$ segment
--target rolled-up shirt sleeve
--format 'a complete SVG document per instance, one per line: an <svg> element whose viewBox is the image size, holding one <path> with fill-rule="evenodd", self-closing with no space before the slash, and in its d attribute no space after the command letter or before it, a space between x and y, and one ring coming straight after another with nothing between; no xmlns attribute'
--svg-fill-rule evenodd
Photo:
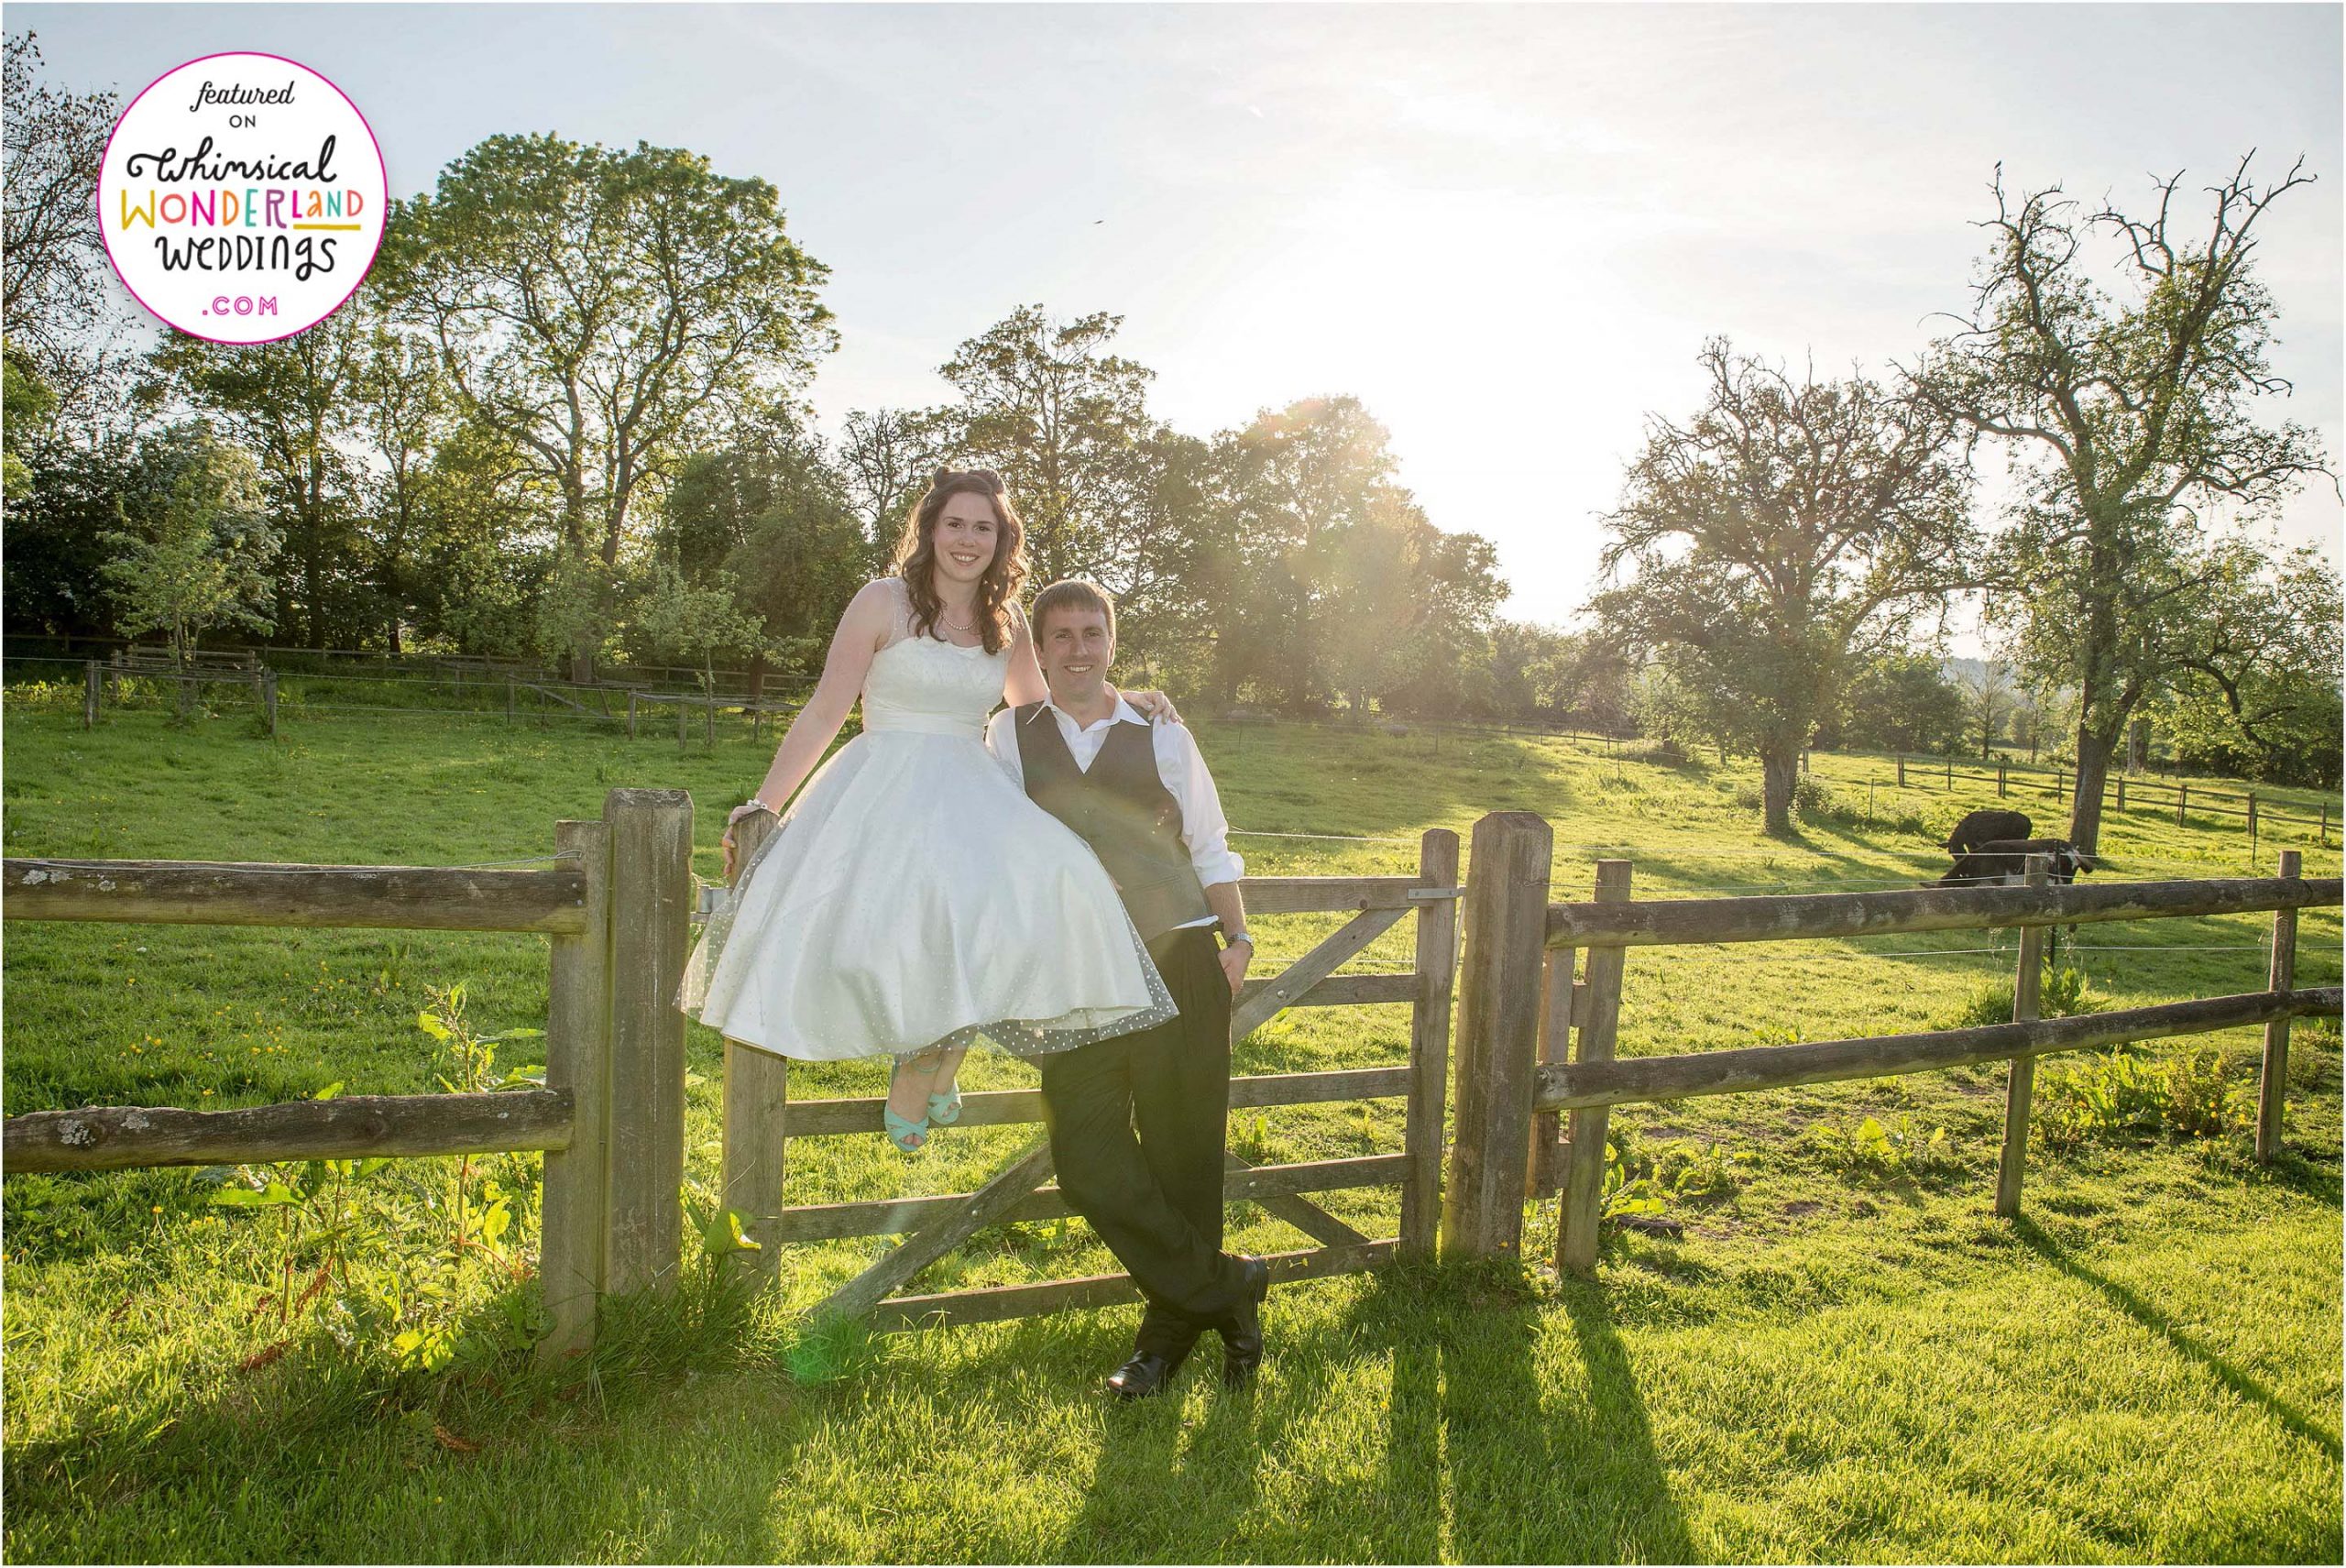
<svg viewBox="0 0 2346 1568"><path fill-rule="evenodd" d="M1150 727L1159 777L1180 808L1183 840L1200 885L1239 882L1244 876L1244 859L1227 847L1228 827L1214 783L1190 730L1184 725L1159 723Z"/></svg>
<svg viewBox="0 0 2346 1568"><path fill-rule="evenodd" d="M985 730L985 746L1014 784L1024 789L1023 766L1017 745L1014 709L1003 707L993 714Z"/></svg>

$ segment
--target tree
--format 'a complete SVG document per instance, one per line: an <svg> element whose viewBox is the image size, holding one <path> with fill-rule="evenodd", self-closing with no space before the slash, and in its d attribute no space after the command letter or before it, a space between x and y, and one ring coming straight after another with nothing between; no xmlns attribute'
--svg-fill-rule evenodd
<svg viewBox="0 0 2346 1568"><path fill-rule="evenodd" d="M1979 755L1984 760L1991 758L1995 740L2017 703L2010 665L1998 659L1981 661L1978 674L1964 674L1958 683L1969 721L1979 737Z"/></svg>
<svg viewBox="0 0 2346 1568"><path fill-rule="evenodd" d="M119 508L121 526L100 536L115 554L100 569L117 604L117 627L128 638L154 629L167 632L175 666L184 674L199 636L215 625L237 624L266 632L273 624L264 611L270 589L269 566L280 543L264 512L260 469L250 455L220 441L200 423L165 430L143 453L136 519L128 507ZM181 711L189 706L187 683L181 682Z"/></svg>
<svg viewBox="0 0 2346 1568"><path fill-rule="evenodd" d="M1712 380L1705 407L1683 428L1654 417L1644 451L1633 463L1601 564L1610 580L1632 565L1634 577L1595 597L1590 605L1606 636L1628 650L1664 652L1675 680L1700 694L1722 744L1747 743L1761 756L1766 830L1786 834L1800 756L1819 719L1832 711L1851 670L1909 643L1922 617L1945 611L1950 594L1976 583L1977 534L1968 516L1968 472L1948 455L1952 423L1906 391L1886 391L1869 379L1793 385L1781 372L1733 354L1725 338L1710 339L1700 356Z"/></svg>
<svg viewBox="0 0 2346 1568"><path fill-rule="evenodd" d="M545 136L488 137L443 172L434 193L395 203L378 265L397 317L432 341L461 410L524 452L559 497L564 543L615 576L638 495L666 483L687 455L718 443L751 396L802 385L836 335L814 291L828 271L787 236L774 189L762 180L719 177L700 155L641 144L619 153ZM577 621L573 659L589 663L602 629ZM573 610L598 601L573 596Z"/></svg>
<svg viewBox="0 0 2346 1568"><path fill-rule="evenodd" d="M1289 708L1308 708L1343 680L1341 661L1376 628L1345 621L1340 602L1365 603L1358 575L1348 589L1342 562L1349 542L1365 547L1415 507L1396 482L1388 433L1353 396L1302 399L1279 411L1262 410L1245 429L1223 435L1217 442L1218 504L1228 510L1235 534L1235 555L1227 563L1238 579L1226 610L1243 623L1220 641L1223 685L1233 694L1242 674L1267 689L1281 690Z"/></svg>
<svg viewBox="0 0 2346 1568"><path fill-rule="evenodd" d="M839 465L847 493L864 527L870 556L875 565L891 553L910 509L950 455L956 421L948 411L880 410L850 411L845 419L838 452Z"/></svg>
<svg viewBox="0 0 2346 1568"><path fill-rule="evenodd" d="M2281 192L2311 180L2297 170L2259 194L2242 160L2215 195L2212 224L2202 240L2169 230L2179 174L2159 182L2156 215L2139 221L2105 203L2079 230L2058 186L2023 195L2014 212L1997 168L1992 246L1979 269L1971 314L1927 352L1913 377L1922 397L1971 432L2002 438L2040 457L2014 518L2029 676L2076 689L2076 786L2068 838L2088 850L2097 845L2109 761L2132 714L2179 673L2190 650L2174 630L2191 617L2177 606L2202 589L2219 566L2203 554L2202 508L2225 503L2244 521L2268 514L2307 473L2326 472L2315 434L2292 422L2269 430L2253 418L2253 400L2289 388L2269 370L2266 355L2276 308L2251 265L2254 221ZM2119 240L2120 268L2139 294L2116 302L2088 277L2084 241L2097 228Z"/></svg>
<svg viewBox="0 0 2346 1568"><path fill-rule="evenodd" d="M111 280L93 198L106 141L123 109L115 93L65 93L38 80L40 55L34 31L7 36L0 85L0 162L6 173L0 193L0 315L16 356L55 397L57 418L41 427L44 440L108 446L126 437L133 401L125 394L129 357L113 351L134 323Z"/></svg>
<svg viewBox="0 0 2346 1568"><path fill-rule="evenodd" d="M218 416L237 442L258 457L270 510L286 552L275 569L275 624L315 650L356 641L367 625L353 612L358 597L348 578L356 563L363 471L350 455L360 381L370 348L361 310L345 307L302 332L267 343L228 345L168 330L149 358L156 371L202 410Z"/></svg>
<svg viewBox="0 0 2346 1568"><path fill-rule="evenodd" d="M761 687L768 653L802 667L817 664L845 604L879 566L842 476L828 464L822 445L795 411L777 406L744 424L724 449L688 460L667 500L658 541L688 582L703 587L720 578L736 583L736 603L748 614L752 634L736 644L752 658L752 687Z"/></svg>
<svg viewBox="0 0 2346 1568"><path fill-rule="evenodd" d="M1935 655L1891 654L1871 660L1853 673L1844 692L1838 743L1851 749L1905 753L1952 753L1963 745L1967 709L1963 690L1948 679L1941 661Z"/></svg>
<svg viewBox="0 0 2346 1568"><path fill-rule="evenodd" d="M714 695L713 658L717 649L743 647L756 642L759 624L738 605L740 584L728 573L719 571L709 587L695 587L673 560L656 555L634 609L633 622L655 650L696 664L704 695Z"/></svg>
<svg viewBox="0 0 2346 1568"><path fill-rule="evenodd" d="M2341 652L2339 576L2313 547L2307 545L2272 570L2244 555L2235 555L2220 577L2205 631L2176 687L2167 719L2180 756L2266 780L2334 787L2340 779Z"/></svg>
<svg viewBox="0 0 2346 1568"><path fill-rule="evenodd" d="M358 524L362 562L354 575L367 581L385 645L395 653L402 650L402 620L416 613L415 598L425 587L417 560L428 526L433 455L455 436L455 400L428 343L390 330L378 319L366 319L363 355L357 367L349 416L369 460L358 480L362 496Z"/></svg>
<svg viewBox="0 0 2346 1568"><path fill-rule="evenodd" d="M1124 318L1100 311L1062 323L1048 317L1040 304L1021 307L984 333L962 343L939 372L959 392L958 444L971 461L1000 472L1025 526L1027 552L1038 584L1092 573L1116 552L1119 517L1130 489L1130 466L1124 455L1150 433L1144 395L1153 371L1106 351Z"/></svg>

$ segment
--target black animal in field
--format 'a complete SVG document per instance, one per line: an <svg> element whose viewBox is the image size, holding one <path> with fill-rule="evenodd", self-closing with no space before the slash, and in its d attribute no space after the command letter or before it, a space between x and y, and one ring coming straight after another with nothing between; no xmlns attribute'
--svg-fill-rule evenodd
<svg viewBox="0 0 2346 1568"><path fill-rule="evenodd" d="M2099 869L2092 856L2077 849L2066 839L1990 839L1958 856L1951 871L1931 886L1992 885L2024 878L2028 855L2040 854L2048 857L2048 882L2056 884L2069 884L2077 875Z"/></svg>
<svg viewBox="0 0 2346 1568"><path fill-rule="evenodd" d="M2026 814L2012 810L1987 808L1973 811L1962 818L1950 833L1944 845L1950 853L1959 857L1979 847L1996 840L2029 839L2033 830L2033 821Z"/></svg>

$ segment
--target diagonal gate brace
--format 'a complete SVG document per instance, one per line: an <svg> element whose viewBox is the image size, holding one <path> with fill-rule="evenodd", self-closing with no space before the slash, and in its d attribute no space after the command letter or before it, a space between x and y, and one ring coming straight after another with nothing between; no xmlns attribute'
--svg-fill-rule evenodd
<svg viewBox="0 0 2346 1568"><path fill-rule="evenodd" d="M980 1230L994 1223L1053 1176L1053 1162L1047 1137L1038 1142L960 1204L944 1210L912 1232L869 1267L811 1310L810 1316L841 1315L859 1318L872 1311L882 1299L926 1267L949 1254Z"/></svg>

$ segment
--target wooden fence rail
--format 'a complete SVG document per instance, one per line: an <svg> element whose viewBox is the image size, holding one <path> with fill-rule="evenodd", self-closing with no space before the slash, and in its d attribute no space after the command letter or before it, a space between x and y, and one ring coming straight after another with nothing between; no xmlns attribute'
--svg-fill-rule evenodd
<svg viewBox="0 0 2346 1568"><path fill-rule="evenodd" d="M1561 1190L1558 1267L1585 1275L1596 1262L1607 1117L1612 1105L1909 1073L1998 1059L2012 1063L1994 1209L2007 1217L2018 1212L2035 1058L2041 1054L2263 1024L2267 1026L2256 1147L2263 1160L2278 1148L2289 1019L2341 1013L2341 989L2293 987L2297 910L2341 905L2341 878L2303 879L2298 851L2283 851L2280 877L2047 886L2045 857L2029 856L2028 885L1632 902L1628 861L1599 861L1593 901L1524 908L1546 892L1549 828L1528 813L1486 816L1476 828L1459 1012L1460 1093L1443 1248L1446 1256L1510 1255L1519 1250L1523 1195ZM1616 1060L1624 959L1629 947L1727 944L2011 927L2023 932L2011 1025ZM2036 1018L2042 930L2047 926L2274 911L2269 991L2051 1020ZM1574 979L1574 959L1584 950L1584 978Z"/></svg>
<svg viewBox="0 0 2346 1568"><path fill-rule="evenodd" d="M0 1168L6 1174L345 1157L545 1150L541 1285L553 1324L538 1351L547 1360L590 1344L601 1297L673 1283L682 1235L684 1017L674 1006L690 904L690 797L681 791L612 789L600 819L556 823L557 870L7 859L0 912L6 919L532 932L551 938L546 1087L447 1094L351 1096L208 1112L163 1107L101 1106L12 1115L0 1127Z"/></svg>
<svg viewBox="0 0 2346 1568"><path fill-rule="evenodd" d="M1628 861L1600 861L1591 902L1551 903L1551 828L1536 815L1507 811L1475 824L1471 877L1462 883L1457 835L1426 832L1415 876L1254 878L1242 884L1254 914L1343 913L1353 918L1284 970L1249 983L1233 1008L1234 1037L1289 1007L1409 1003L1409 1059L1394 1065L1233 1078L1232 1109L1398 1097L1407 1111L1401 1151L1274 1166L1231 1159L1224 1197L1256 1203L1320 1245L1271 1257L1276 1279L1310 1278L1372 1266L1398 1255L1479 1256L1518 1251L1525 1192L1562 1191L1559 1265L1585 1273L1596 1258L1606 1118L1616 1104L1906 1073L2001 1058L2014 1063L1996 1208L2016 1212L2025 1150L2030 1064L2043 1053L2262 1024L2266 1031L2256 1151L2270 1159L2278 1146L2290 1019L2340 1014L2341 988L2294 986L2297 911L2341 904L2341 879L2303 879L2297 852L2283 851L2281 876L2073 886L2037 885L1638 902ZM364 1096L211 1112L114 1105L7 1117L0 1150L6 1174L395 1154L545 1150L542 1286L554 1325L539 1349L549 1358L589 1344L603 1297L670 1285L680 1262L685 1119L685 1015L673 1006L692 922L691 800L682 791L612 789L599 819L556 824L556 870L6 859L6 919L515 931L550 938L546 1086L487 1093ZM2024 939L2012 1025L1617 1060L1627 948L2013 927L2274 911L2268 991L2054 1020L2034 1018L2034 946ZM1046 1145L1037 1141L977 1191L893 1201L785 1205L785 1150L795 1138L881 1134L881 1097L790 1102L784 1058L727 1041L721 1195L760 1245L746 1265L773 1276L784 1244L872 1235L904 1238L830 1299L890 1329L976 1321L1135 1299L1123 1275L920 1296L895 1293L984 1225L1064 1217ZM1400 1187L1398 1235L1373 1239L1311 1201L1310 1194L1388 1184ZM1401 919L1415 919L1415 958L1408 973L1343 974L1340 968ZM970 1093L960 1125L1029 1125L1043 1118L1038 1091ZM772 819L744 823L744 861ZM1457 1124L1443 1176L1445 1098Z"/></svg>

